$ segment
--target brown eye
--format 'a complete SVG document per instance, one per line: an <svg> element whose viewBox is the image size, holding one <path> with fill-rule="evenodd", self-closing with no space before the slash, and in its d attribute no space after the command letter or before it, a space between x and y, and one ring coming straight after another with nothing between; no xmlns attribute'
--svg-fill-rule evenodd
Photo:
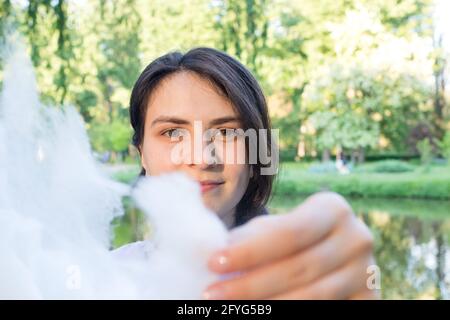
<svg viewBox="0 0 450 320"><path fill-rule="evenodd" d="M236 136L236 129L224 128L218 130L218 138L223 141L233 141Z"/></svg>
<svg viewBox="0 0 450 320"><path fill-rule="evenodd" d="M182 129L174 128L175 129L170 129L163 132L162 135L163 135L169 138L174 139L178 139L184 136L183 131Z"/></svg>

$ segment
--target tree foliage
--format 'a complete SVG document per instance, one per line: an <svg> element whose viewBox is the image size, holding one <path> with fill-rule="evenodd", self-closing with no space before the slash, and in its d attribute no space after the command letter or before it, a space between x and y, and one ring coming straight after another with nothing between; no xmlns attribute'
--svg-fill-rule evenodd
<svg viewBox="0 0 450 320"><path fill-rule="evenodd" d="M42 100L47 104L62 105L73 104L78 108L87 124L96 148L102 149L106 145L98 133L106 127L128 122L128 102L131 89L140 71L154 58L171 50L187 50L196 46L209 46L224 50L248 66L260 82L268 98L269 108L275 128L280 129L281 151L293 158L302 142L308 154L312 155L323 149L344 148L371 151L389 150L400 153L407 152L410 145L414 151L417 139L405 145L412 128L427 126L431 135L438 136L447 123L448 107L442 97L432 92L433 76L445 66L446 56L429 45L433 35L432 0L331 0L316 1L260 0L120 0L69 1L65 0L32 0L17 2L6 0L0 5L1 29L12 24L24 35L37 75Z"/></svg>

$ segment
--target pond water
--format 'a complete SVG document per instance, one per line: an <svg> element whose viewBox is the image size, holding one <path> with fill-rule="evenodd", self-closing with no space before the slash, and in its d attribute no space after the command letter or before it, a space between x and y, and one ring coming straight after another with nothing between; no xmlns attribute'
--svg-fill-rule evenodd
<svg viewBox="0 0 450 320"><path fill-rule="evenodd" d="M387 299L450 299L450 201L438 201L403 199L348 199L357 215L369 226L374 236L376 261L381 271L382 298ZM279 213L286 212L300 203L304 199L275 196L270 205L272 213Z"/></svg>

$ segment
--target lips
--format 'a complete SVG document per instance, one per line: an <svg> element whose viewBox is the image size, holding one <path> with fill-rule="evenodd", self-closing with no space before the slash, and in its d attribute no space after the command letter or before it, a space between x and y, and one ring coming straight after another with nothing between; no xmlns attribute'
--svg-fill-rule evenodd
<svg viewBox="0 0 450 320"><path fill-rule="evenodd" d="M201 192L204 193L215 189L220 186L224 184L224 181L216 180L203 180L205 181L200 181Z"/></svg>

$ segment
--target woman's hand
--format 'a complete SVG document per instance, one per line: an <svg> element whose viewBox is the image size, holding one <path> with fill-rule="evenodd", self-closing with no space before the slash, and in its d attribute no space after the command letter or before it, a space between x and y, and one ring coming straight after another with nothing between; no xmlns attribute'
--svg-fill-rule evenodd
<svg viewBox="0 0 450 320"><path fill-rule="evenodd" d="M210 270L222 274L234 273L234 277L209 285L203 296L208 299L359 299L378 298L379 292L368 288L367 283L369 276L367 268L374 263L372 250L373 242L371 234L367 227L354 216L351 208L345 200L337 194L329 192L323 192L311 196L305 202L288 214L255 218L247 224L231 231L229 246L211 257L209 264Z"/></svg>

